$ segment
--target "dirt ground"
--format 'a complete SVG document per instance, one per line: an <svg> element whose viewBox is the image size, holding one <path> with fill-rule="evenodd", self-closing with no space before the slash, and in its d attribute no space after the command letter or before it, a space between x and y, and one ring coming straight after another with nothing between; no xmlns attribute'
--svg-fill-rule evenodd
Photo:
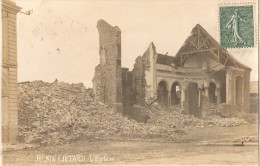
<svg viewBox="0 0 260 166"><path fill-rule="evenodd" d="M199 143L206 142L213 142L217 140L224 142L227 140L244 136L257 136L258 129L257 124L250 124L234 127L219 127L207 128L195 130L187 135L185 135L181 141L175 142L171 142L160 139L142 140L118 140L94 141L92 142L81 140L76 141L69 144L38 148L36 149L27 149L8 151L3 151L3 157L4 165L27 165L25 166L34 165L90 165L94 164L103 165L110 165L114 164L121 165L153 164L188 165L257 165L258 159L258 148L257 144L251 145L245 143L245 146L233 146L232 144L222 145L204 145Z"/></svg>

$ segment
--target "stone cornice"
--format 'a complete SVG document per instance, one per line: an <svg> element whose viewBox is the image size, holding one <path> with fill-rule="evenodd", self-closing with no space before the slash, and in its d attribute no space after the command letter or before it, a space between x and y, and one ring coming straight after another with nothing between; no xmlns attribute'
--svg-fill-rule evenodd
<svg viewBox="0 0 260 166"><path fill-rule="evenodd" d="M245 70L246 69L234 67L232 66L228 66L227 68L227 72L234 71L244 72Z"/></svg>
<svg viewBox="0 0 260 166"><path fill-rule="evenodd" d="M2 0L2 10L7 11L12 13L17 14L22 8L16 5L13 1L7 0Z"/></svg>

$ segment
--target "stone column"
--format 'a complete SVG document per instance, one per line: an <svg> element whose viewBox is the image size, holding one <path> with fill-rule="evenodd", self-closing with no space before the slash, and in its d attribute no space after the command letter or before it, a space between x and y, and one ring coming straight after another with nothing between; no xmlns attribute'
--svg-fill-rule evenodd
<svg viewBox="0 0 260 166"><path fill-rule="evenodd" d="M171 91L168 91L168 107L172 106L171 105Z"/></svg>
<svg viewBox="0 0 260 166"><path fill-rule="evenodd" d="M182 88L181 91L181 106L182 110L184 106L183 104L185 103L183 103L185 100L185 90L187 89Z"/></svg>
<svg viewBox="0 0 260 166"><path fill-rule="evenodd" d="M221 104L221 89L219 88L216 89L217 95L217 104Z"/></svg>
<svg viewBox="0 0 260 166"><path fill-rule="evenodd" d="M231 104L233 103L233 99L232 95L233 97L232 90L232 86L233 88L232 83L232 69L230 68L228 68L226 74L226 104L232 105Z"/></svg>
<svg viewBox="0 0 260 166"><path fill-rule="evenodd" d="M201 115L202 117L206 116L207 112L207 110L208 112L210 107L209 96L209 86L208 84L204 84L204 93L201 97Z"/></svg>
<svg viewBox="0 0 260 166"><path fill-rule="evenodd" d="M208 102L206 99L206 106L205 104L205 97L203 97L202 90L202 88L198 88L199 92L199 94L198 105L201 112L201 117L205 117L206 116L208 107L207 106L208 106Z"/></svg>
<svg viewBox="0 0 260 166"><path fill-rule="evenodd" d="M198 88L199 93L198 100L198 107L201 107L201 88Z"/></svg>
<svg viewBox="0 0 260 166"><path fill-rule="evenodd" d="M205 91L205 96L208 97L209 97L209 87L204 87Z"/></svg>
<svg viewBox="0 0 260 166"><path fill-rule="evenodd" d="M188 97L186 93L187 93L187 85L182 85L181 94L181 109L185 112L183 113L188 114L188 105L189 107L188 102L187 96Z"/></svg>

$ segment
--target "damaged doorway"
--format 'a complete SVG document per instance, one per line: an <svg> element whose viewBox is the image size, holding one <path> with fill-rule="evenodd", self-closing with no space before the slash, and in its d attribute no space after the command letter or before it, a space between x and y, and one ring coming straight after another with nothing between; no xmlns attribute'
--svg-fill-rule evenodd
<svg viewBox="0 0 260 166"><path fill-rule="evenodd" d="M215 104L217 103L216 88L216 84L212 82L210 82L209 87L209 102Z"/></svg>
<svg viewBox="0 0 260 166"><path fill-rule="evenodd" d="M167 85L165 81L161 81L158 86L158 92L157 90L158 98L158 103L163 106L167 107L168 105L168 94Z"/></svg>
<svg viewBox="0 0 260 166"><path fill-rule="evenodd" d="M192 83L189 83L188 87L187 91L188 89L188 96L189 110L189 114L191 115L195 115L193 116L198 117L200 116L199 103L198 105L199 101L199 97L198 84L194 82L190 82Z"/></svg>
<svg viewBox="0 0 260 166"><path fill-rule="evenodd" d="M180 104L181 96L181 91L180 84L177 82L176 82L172 84L171 91L171 105L178 105Z"/></svg>

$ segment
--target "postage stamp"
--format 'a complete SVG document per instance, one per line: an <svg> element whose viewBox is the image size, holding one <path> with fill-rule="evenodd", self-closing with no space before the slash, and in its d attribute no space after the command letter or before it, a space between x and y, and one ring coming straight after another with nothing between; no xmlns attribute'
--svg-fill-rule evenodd
<svg viewBox="0 0 260 166"><path fill-rule="evenodd" d="M226 48L237 48L250 47L254 47L254 24L253 5L246 5L244 6L220 6L219 9L219 13L220 35L220 39L221 47Z"/></svg>

